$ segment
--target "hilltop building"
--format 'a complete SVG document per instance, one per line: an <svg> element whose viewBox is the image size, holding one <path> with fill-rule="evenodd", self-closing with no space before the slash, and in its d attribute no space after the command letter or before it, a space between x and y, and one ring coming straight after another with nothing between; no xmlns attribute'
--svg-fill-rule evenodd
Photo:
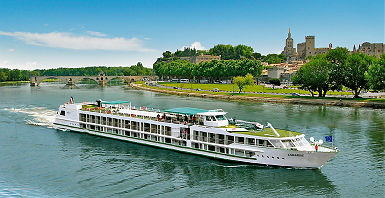
<svg viewBox="0 0 385 198"><path fill-rule="evenodd" d="M319 54L324 54L328 52L332 47L332 44L330 43L328 48L315 48L315 36L305 36L305 42L297 44L297 50L296 52L296 48L293 47L293 40L291 37L290 27L289 30L288 37L286 40L286 44L282 53L287 57L287 61L288 63L292 63L294 61L305 60L306 57L312 55L310 56L315 56Z"/></svg>
<svg viewBox="0 0 385 198"><path fill-rule="evenodd" d="M198 56L184 57L180 57L180 59L189 61L190 62L195 64L199 64L199 63L208 61L217 60L221 60L221 56L219 55L220 56L207 55L203 55L202 53Z"/></svg>
<svg viewBox="0 0 385 198"><path fill-rule="evenodd" d="M385 44L381 43L374 43L364 42L363 44L359 46L358 50L355 49L355 45L354 44L353 53L356 52L366 54L366 55L379 57L383 54L385 53Z"/></svg>
<svg viewBox="0 0 385 198"><path fill-rule="evenodd" d="M289 29L288 38L286 40L286 44L284 48L283 54L287 57L287 62L289 62L296 61L297 59L297 55L296 48L293 48L293 40L291 37L290 27Z"/></svg>
<svg viewBox="0 0 385 198"><path fill-rule="evenodd" d="M315 36L305 36L305 42L297 44L297 51L299 59L303 60L308 56L315 56L319 54L323 54L327 53L331 48L332 50L332 44L330 43L328 48L315 48Z"/></svg>

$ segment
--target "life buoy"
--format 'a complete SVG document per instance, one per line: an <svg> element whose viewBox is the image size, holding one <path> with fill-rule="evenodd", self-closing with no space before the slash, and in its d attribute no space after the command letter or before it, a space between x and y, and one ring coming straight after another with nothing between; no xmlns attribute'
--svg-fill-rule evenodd
<svg viewBox="0 0 385 198"><path fill-rule="evenodd" d="M136 115L132 114L131 113L131 117L134 117Z"/></svg>
<svg viewBox="0 0 385 198"><path fill-rule="evenodd" d="M142 108L144 111L146 109L144 105Z"/></svg>
<svg viewBox="0 0 385 198"><path fill-rule="evenodd" d="M110 111L108 109L107 114L110 114Z"/></svg>
<svg viewBox="0 0 385 198"><path fill-rule="evenodd" d="M187 121L186 122L185 120L184 125L187 125Z"/></svg>

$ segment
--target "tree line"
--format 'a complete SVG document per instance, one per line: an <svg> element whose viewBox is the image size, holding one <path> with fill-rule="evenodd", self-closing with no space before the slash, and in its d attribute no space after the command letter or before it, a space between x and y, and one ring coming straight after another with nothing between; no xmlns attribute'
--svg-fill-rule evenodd
<svg viewBox="0 0 385 198"><path fill-rule="evenodd" d="M246 74L250 74L254 76L258 76L261 75L263 68L261 61L258 60L243 59L239 60L215 60L204 62L197 64L191 63L186 60L176 60L168 62L160 62L153 67L154 73L158 76L163 79L172 78L183 78L200 80L201 79L206 79L210 81L217 80L231 79L232 77L239 76L245 76Z"/></svg>
<svg viewBox="0 0 385 198"><path fill-rule="evenodd" d="M186 57L197 56L201 54L208 55L221 56L221 60L239 60L243 59L258 60L266 62L270 64L286 62L286 56L282 54L269 54L265 56L261 55L261 53L255 52L251 46L241 45L233 46L231 45L219 44L208 50L197 50L193 48L185 48L182 50L178 50L174 53L167 51L163 52L163 57L158 58L156 64L161 61L173 61L179 59L182 57Z"/></svg>
<svg viewBox="0 0 385 198"><path fill-rule="evenodd" d="M152 68L145 68L139 61L137 64L130 67L114 67L96 66L92 67L72 68L65 68L47 69L25 70L14 69L0 68L0 82L9 81L26 81L30 79L30 76L95 76L99 74L102 70L107 76L135 76L148 75L152 75Z"/></svg>
<svg viewBox="0 0 385 198"><path fill-rule="evenodd" d="M313 97L315 92L318 92L320 97L324 97L329 90L341 90L345 87L352 90L356 99L363 89L385 90L385 55L383 55L379 58L359 53L350 53L348 49L339 47L329 51L328 53L322 55L318 55L314 57L309 57L310 61L300 68L293 77L292 80L294 84L301 85L301 88L310 91Z"/></svg>

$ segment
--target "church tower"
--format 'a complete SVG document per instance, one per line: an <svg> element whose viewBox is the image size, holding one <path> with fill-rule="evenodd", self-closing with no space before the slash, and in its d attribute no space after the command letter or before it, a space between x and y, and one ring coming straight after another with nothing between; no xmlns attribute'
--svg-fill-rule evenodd
<svg viewBox="0 0 385 198"><path fill-rule="evenodd" d="M296 60L296 50L297 49L293 48L293 39L291 37L291 32L289 27L289 31L288 36L286 40L286 44L284 48L283 54L287 57L287 62L289 62L289 63L294 60Z"/></svg>

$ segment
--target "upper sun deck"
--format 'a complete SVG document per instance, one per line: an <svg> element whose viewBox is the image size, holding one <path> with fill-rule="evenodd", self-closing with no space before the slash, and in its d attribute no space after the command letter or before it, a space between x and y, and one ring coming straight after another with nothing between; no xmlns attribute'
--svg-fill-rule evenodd
<svg viewBox="0 0 385 198"><path fill-rule="evenodd" d="M297 132L285 130L279 129L275 129L280 136L278 137L275 135L274 131L270 128L264 128L263 130L257 131L238 132L234 132L234 133L241 134L257 136L263 137L281 138L293 137L302 135L302 134Z"/></svg>

